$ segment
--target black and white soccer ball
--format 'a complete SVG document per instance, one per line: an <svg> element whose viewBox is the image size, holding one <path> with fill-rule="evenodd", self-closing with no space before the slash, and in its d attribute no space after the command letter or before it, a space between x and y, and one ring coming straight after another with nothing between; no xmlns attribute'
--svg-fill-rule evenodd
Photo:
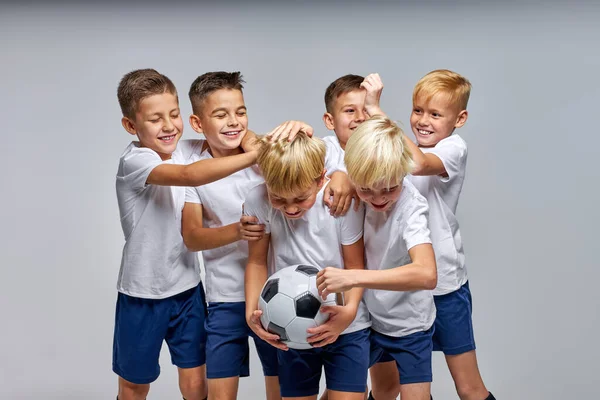
<svg viewBox="0 0 600 400"><path fill-rule="evenodd" d="M308 265L296 265L281 269L269 277L262 289L259 301L259 308L262 312L261 321L264 329L279 336L281 341L291 348L298 349L309 349L313 347L307 342L307 329L321 325L328 320L329 314L320 312L321 305L343 305L343 297L335 294L330 294L325 301L319 296L316 281L317 274L321 268Z"/></svg>

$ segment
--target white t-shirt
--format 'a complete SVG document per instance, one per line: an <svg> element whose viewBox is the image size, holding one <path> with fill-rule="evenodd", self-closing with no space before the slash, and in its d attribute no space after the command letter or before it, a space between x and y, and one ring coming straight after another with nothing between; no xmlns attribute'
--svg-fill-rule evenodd
<svg viewBox="0 0 600 400"><path fill-rule="evenodd" d="M156 166L165 163L184 164L189 156L189 152L193 141L180 141L177 149L170 160L162 161L159 155L151 149L139 147L139 142L132 142L125 150L120 159L116 180L116 189L122 227L125 238L125 242L117 285L118 291L130 296L142 298L159 299L172 296L194 287L200 282L199 262L196 254L186 250L181 233L181 218L185 197L185 188L145 184L150 173Z"/></svg>
<svg viewBox="0 0 600 400"><path fill-rule="evenodd" d="M266 185L262 184L255 187L248 193L244 207L244 214L257 217L259 221L265 225L265 232L270 234L270 240L273 266L275 271L291 265L304 264L312 265L324 268L330 266L340 268L344 268L342 245L350 245L359 240L363 235L363 226L364 210L356 212L352 207L345 216L335 218L329 214L329 209L323 203L324 186L317 194L315 204L301 218L293 220L286 218L282 212L272 207L268 199ZM370 323L365 304L361 301L354 321L342 334L351 333L369 327Z"/></svg>
<svg viewBox="0 0 600 400"><path fill-rule="evenodd" d="M410 182L404 180L403 187L399 198L389 211L377 212L367 207L365 217L364 232L366 267L372 270L386 270L412 263L408 250L417 245L425 243L431 243L427 220L428 206L425 199ZM364 299L371 315L372 329L387 336L400 337L429 329L434 322L436 313L432 292L428 290L406 291L393 291L365 289Z"/></svg>
<svg viewBox="0 0 600 400"><path fill-rule="evenodd" d="M438 283L433 295L443 295L459 289L468 280L462 241L456 211L465 176L467 157L467 146L464 140L456 133L442 140L435 146L431 148L420 148L425 153L435 154L442 161L449 177L435 176L409 176L411 181L419 191L428 201L430 209L429 224L438 270Z"/></svg>
<svg viewBox="0 0 600 400"><path fill-rule="evenodd" d="M202 204L203 228L213 228L225 226L239 221L242 214L242 208L246 195L250 189L265 181L264 180L256 164L212 183L193 188L186 188L186 202ZM246 240L240 240L218 248L202 251L202 255L206 274L205 281L206 296L208 302L245 302L244 287L244 276L248 253L248 245ZM190 162L213 158L208 149L202 150L202 143L192 156Z"/></svg>
<svg viewBox="0 0 600 400"><path fill-rule="evenodd" d="M345 165L344 158L345 153L340 144L339 141L335 135L330 135L322 138L326 145L328 157L326 158L326 162L327 176L337 170L347 173Z"/></svg>

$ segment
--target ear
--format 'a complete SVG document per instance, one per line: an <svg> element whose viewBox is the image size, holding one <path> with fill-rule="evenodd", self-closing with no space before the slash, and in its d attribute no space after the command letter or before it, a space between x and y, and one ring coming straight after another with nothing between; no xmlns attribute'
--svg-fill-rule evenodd
<svg viewBox="0 0 600 400"><path fill-rule="evenodd" d="M137 135L137 131L134 123L131 119L127 117L123 117L121 121L122 123L122 125L126 131L132 135Z"/></svg>
<svg viewBox="0 0 600 400"><path fill-rule="evenodd" d="M468 117L468 113L467 110L462 110L458 115L457 120L454 126L456 128L461 128L466 122Z"/></svg>
<svg viewBox="0 0 600 400"><path fill-rule="evenodd" d="M326 112L323 116L323 121L325 125L328 130L334 130L335 128L334 121L333 117L331 113Z"/></svg>
<svg viewBox="0 0 600 400"><path fill-rule="evenodd" d="M202 127L200 119L197 115L193 114L189 117L189 122L193 130L197 132L198 133L203 133Z"/></svg>
<svg viewBox="0 0 600 400"><path fill-rule="evenodd" d="M318 178L317 185L319 190L321 189L325 181L326 171L326 169L323 169L321 176Z"/></svg>

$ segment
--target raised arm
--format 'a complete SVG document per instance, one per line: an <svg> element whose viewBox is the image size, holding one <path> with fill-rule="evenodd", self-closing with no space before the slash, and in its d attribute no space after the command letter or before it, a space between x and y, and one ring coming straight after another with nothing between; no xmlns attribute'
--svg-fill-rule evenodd
<svg viewBox="0 0 600 400"><path fill-rule="evenodd" d="M404 137L404 143L410 150L412 154L414 163L415 164L411 174L417 176L423 176L438 175L445 176L447 173L444 165L440 158L436 155L431 153L424 153L415 143L405 136Z"/></svg>

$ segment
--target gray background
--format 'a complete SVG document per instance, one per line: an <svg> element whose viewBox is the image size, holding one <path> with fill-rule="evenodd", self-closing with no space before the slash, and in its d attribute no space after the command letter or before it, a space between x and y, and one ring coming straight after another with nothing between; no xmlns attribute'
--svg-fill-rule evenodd
<svg viewBox="0 0 600 400"><path fill-rule="evenodd" d="M209 6L168 1L163 6L141 2L126 6L118 2L81 6L69 4L0 5L0 119L2 134L0 328L0 399L110 399L116 394L116 376L110 371L116 281L123 241L113 183L119 156L131 138L121 127L115 86L125 72L150 66L170 76L178 87L186 124L184 138L196 137L186 121L191 109L186 93L195 76L210 70L241 70L247 81L245 93L252 129L263 133L285 119L302 119L312 124L320 136L327 133L321 121L324 89L332 80L346 73L380 72L384 82L383 109L408 126L412 87L421 76L435 68L451 68L467 76L473 85L468 124L460 131L470 148L467 178L459 208L474 303L474 317L480 365L485 382L499 399L572 399L597 398L598 281L598 263L592 252L598 224L598 173L593 157L598 155L600 6L581 2L504 2L500 4L406 2L399 4L354 2L280 4L275 2L247 4L228 2ZM151 390L150 399L178 398L175 370L164 347L161 359L163 372ZM438 399L457 399L442 356L435 354L433 395ZM241 380L240 398L261 399L263 383L256 357L252 356L254 377Z"/></svg>

